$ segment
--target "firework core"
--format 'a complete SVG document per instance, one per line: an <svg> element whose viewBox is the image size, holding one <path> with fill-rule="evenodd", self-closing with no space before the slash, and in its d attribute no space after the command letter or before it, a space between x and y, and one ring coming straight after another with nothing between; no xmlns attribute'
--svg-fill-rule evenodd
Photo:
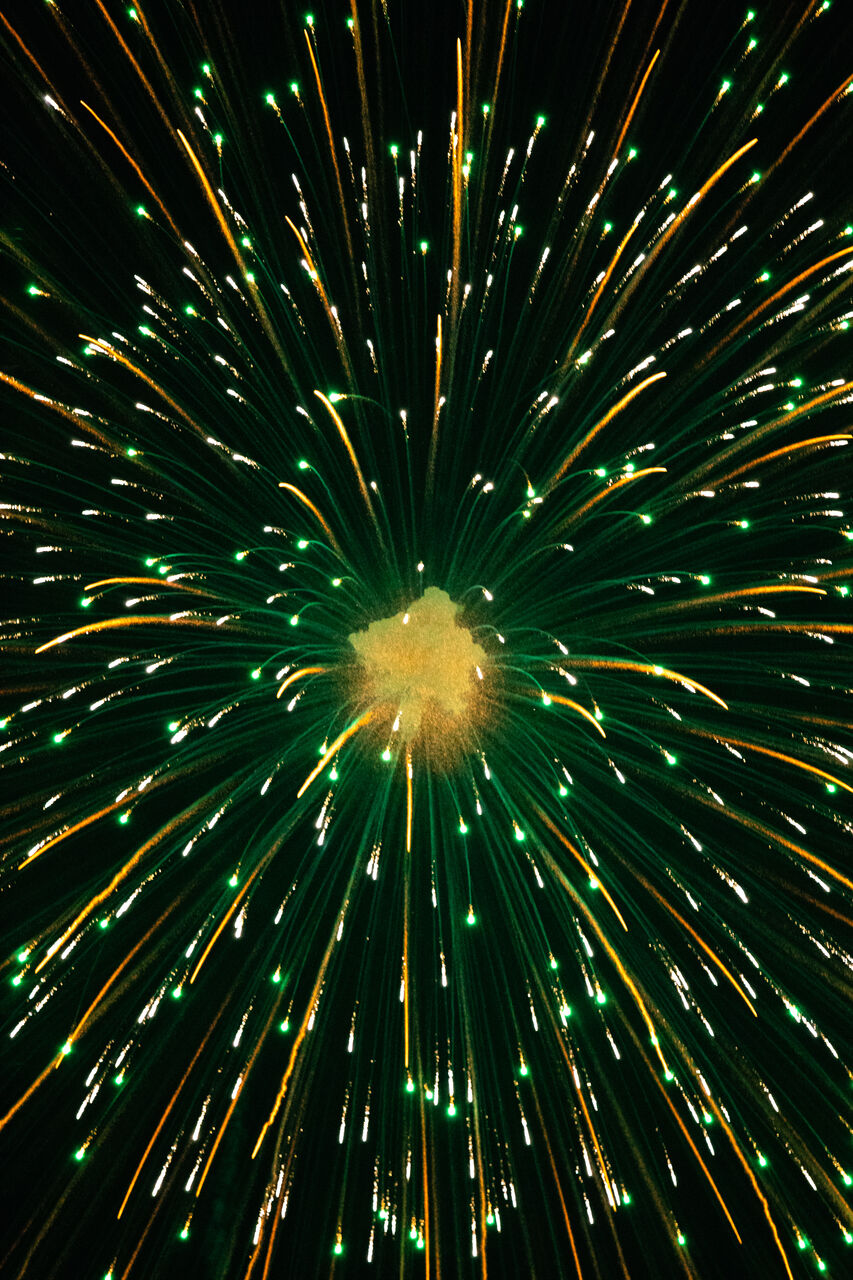
<svg viewBox="0 0 853 1280"><path fill-rule="evenodd" d="M430 585L422 596L395 615L374 621L367 628L348 637L357 654L366 683L366 694L374 703L394 709L394 727L406 740L461 730L467 726L477 694L477 687L488 661L485 651L475 642L469 630L457 622L459 607L443 589Z"/></svg>

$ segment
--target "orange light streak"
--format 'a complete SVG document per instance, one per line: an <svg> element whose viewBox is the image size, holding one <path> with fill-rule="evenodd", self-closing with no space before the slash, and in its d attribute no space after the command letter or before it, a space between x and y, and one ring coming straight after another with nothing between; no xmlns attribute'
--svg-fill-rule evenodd
<svg viewBox="0 0 853 1280"><path fill-rule="evenodd" d="M799 450L839 441L853 439L853 435L846 433L836 433L831 435L816 437L787 445L746 463L716 480L716 485L723 485L744 472L763 463L782 457L787 456Z"/></svg>
<svg viewBox="0 0 853 1280"><path fill-rule="evenodd" d="M666 473L668 468L660 467L650 467L627 475L613 482L575 511L564 521L558 526L561 530L573 524L583 516L592 508L607 497L617 489L645 475L656 473Z"/></svg>
<svg viewBox="0 0 853 1280"><path fill-rule="evenodd" d="M343 422L330 400L320 391L315 389L314 395L323 403L333 420L352 464L361 494L380 540L382 542L381 535L369 492L355 452Z"/></svg>
<svg viewBox="0 0 853 1280"><path fill-rule="evenodd" d="M130 360L114 347L103 339L96 338L83 334L78 334L80 338L96 348L102 353L129 370L149 387L157 395L186 423L200 436L206 441L209 433L193 419L177 402L173 400L161 386L142 369ZM111 448L115 448L115 444L111 444Z"/></svg>
<svg viewBox="0 0 853 1280"><path fill-rule="evenodd" d="M114 577L101 580L85 585L83 591L93 591L109 585L149 585L164 586L209 598L216 598L214 594L201 588L188 585L182 581L171 581L164 577L127 576L129 577Z"/></svg>
<svg viewBox="0 0 853 1280"><path fill-rule="evenodd" d="M372 719L373 713L368 710L363 714L337 737L305 780L297 793L299 799L318 775L338 751L341 745Z"/></svg>
<svg viewBox="0 0 853 1280"><path fill-rule="evenodd" d="M70 937L79 925L91 915L95 908L108 898L113 891L142 859L148 853L164 839L178 830L200 810L210 804L210 796L205 796L168 823L158 832L140 847L113 877L105 889L94 895L57 940L52 943L44 957L34 969L37 974Z"/></svg>
<svg viewBox="0 0 853 1280"><path fill-rule="evenodd" d="M320 666L313 666L300 669L290 674L283 682L280 686L276 694L277 700L281 697L284 691L297 680L308 675L321 673L325 673L327 668Z"/></svg>
<svg viewBox="0 0 853 1280"><path fill-rule="evenodd" d="M709 958L735 988L750 1010L753 1016L757 1017L757 1011L747 995L728 968L723 963L712 949L689 923L654 887L647 879L631 865L629 871L644 887L692 937Z"/></svg>
<svg viewBox="0 0 853 1280"><path fill-rule="evenodd" d="M45 852L76 832L86 827L100 818L119 809L126 801L115 802L88 816L51 839L29 857L18 864L17 870L21 870L32 863Z"/></svg>
<svg viewBox="0 0 853 1280"><path fill-rule="evenodd" d="M65 406L46 397L0 370L0 381L35 400L45 407L65 418L83 433L87 433L96 439L112 452L117 450L116 442L98 430L85 419L74 413Z"/></svg>
<svg viewBox="0 0 853 1280"><path fill-rule="evenodd" d="M606 669L629 670L658 676L682 685L687 685L706 696L727 711L729 706L710 689L689 677L675 671L652 664L615 659L572 659L570 664L576 669Z"/></svg>
<svg viewBox="0 0 853 1280"><path fill-rule="evenodd" d="M648 386L666 377L665 372L660 371L645 379L623 396L587 434L578 444L566 458L546 486L550 489L554 487L581 453L598 434L605 427L638 395Z"/></svg>
<svg viewBox="0 0 853 1280"><path fill-rule="evenodd" d="M778 759L810 773L836 785L853 794L853 785L846 783L834 775L789 755L744 740L691 730L699 736L709 738L716 738L720 741ZM853 882L843 881L848 887L853 888Z"/></svg>
<svg viewBox="0 0 853 1280"><path fill-rule="evenodd" d="M561 695L553 694L548 694L549 701L571 708L577 712L582 716L598 731L602 738L606 738L606 732L594 716L582 706L576 702Z"/></svg>
<svg viewBox="0 0 853 1280"><path fill-rule="evenodd" d="M227 1002L227 998L219 1008L205 1034L184 1074L165 1109L157 1126L138 1164L117 1214L117 1220L121 1218L130 1196L150 1152L195 1064L203 1050Z"/></svg>
<svg viewBox="0 0 853 1280"><path fill-rule="evenodd" d="M332 546L339 556L343 557L341 547L327 522L315 504L300 490L295 486L287 482L279 482L279 487L293 494L311 511L326 533Z"/></svg>
<svg viewBox="0 0 853 1280"><path fill-rule="evenodd" d="M601 882L598 876L591 866L579 851L542 810L534 806L537 815L564 846L568 849L583 868L590 880L594 880L625 931L628 932L628 926L607 889ZM543 849L542 853L552 870L558 877L565 888L574 894L564 873L550 854ZM652 1024L648 1021L649 1029L653 1032Z"/></svg>
<svg viewBox="0 0 853 1280"><path fill-rule="evenodd" d="M61 635L35 649L34 653L40 653L82 635L92 634L105 630L140 625L161 625L213 627L217 625L213 618L185 617L176 618L160 615L130 615L126 617L107 619L79 627Z"/></svg>
<svg viewBox="0 0 853 1280"><path fill-rule="evenodd" d="M177 238L181 238L180 231L159 196L146 177L139 165L130 154L114 132L82 98L81 105L88 111L111 138L136 173L138 177L157 205Z"/></svg>
<svg viewBox="0 0 853 1280"><path fill-rule="evenodd" d="M630 108L614 148L614 156L617 156L629 127L654 66L660 54L660 49L656 50L646 71Z"/></svg>

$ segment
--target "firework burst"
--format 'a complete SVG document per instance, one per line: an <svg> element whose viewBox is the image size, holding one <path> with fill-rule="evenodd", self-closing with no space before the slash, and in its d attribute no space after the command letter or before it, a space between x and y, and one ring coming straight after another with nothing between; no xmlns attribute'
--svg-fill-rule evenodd
<svg viewBox="0 0 853 1280"><path fill-rule="evenodd" d="M850 288L853 236L838 192L853 76L839 62L851 24L824 2L706 22L707 6L572 16L559 3L361 4L296 17L220 4L121 8L97 1L0 20L11 128L5 136L3 415L2 875L5 1048L0 1143L17 1180L3 1260L18 1276L355 1274L636 1276L840 1273L853 1254L850 1039L851 761Z"/></svg>

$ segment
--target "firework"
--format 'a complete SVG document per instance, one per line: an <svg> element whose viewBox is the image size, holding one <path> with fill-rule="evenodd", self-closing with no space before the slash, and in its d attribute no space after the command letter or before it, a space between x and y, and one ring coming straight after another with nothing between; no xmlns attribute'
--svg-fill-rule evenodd
<svg viewBox="0 0 853 1280"><path fill-rule="evenodd" d="M707 6L567 14L562 4L361 5L296 16L217 4L120 8L100 1L0 20L10 120L5 149L2 529L4 1088L0 1141L16 1180L2 1260L12 1275L266 1276L276 1274L670 1276L841 1274L853 1255L850 996L851 802L850 292L853 234L843 204L850 117L849 18L824 2L707 20Z"/></svg>

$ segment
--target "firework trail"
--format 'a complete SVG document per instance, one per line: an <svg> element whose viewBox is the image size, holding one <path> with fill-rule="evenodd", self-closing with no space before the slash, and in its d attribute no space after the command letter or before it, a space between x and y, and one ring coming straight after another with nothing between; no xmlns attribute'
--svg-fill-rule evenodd
<svg viewBox="0 0 853 1280"><path fill-rule="evenodd" d="M673 1276L844 1274L853 1256L851 1081L851 676L851 297L849 8L816 2L735 14L701 4L612 7L474 0L461 7L360 0L307 15L226 3L119 6L97 0L0 15L3 68L2 542L0 899L4 945L2 1151L9 1182L0 1267L17 1276Z"/></svg>

